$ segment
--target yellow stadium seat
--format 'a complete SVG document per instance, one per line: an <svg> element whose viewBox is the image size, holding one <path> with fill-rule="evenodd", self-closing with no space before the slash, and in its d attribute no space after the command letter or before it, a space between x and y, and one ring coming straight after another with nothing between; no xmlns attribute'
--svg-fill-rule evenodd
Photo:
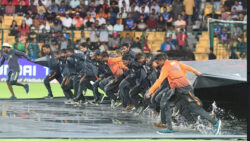
<svg viewBox="0 0 250 141"><path fill-rule="evenodd" d="M212 13L213 6L211 5L213 4L207 4L204 9L204 14L205 16Z"/></svg>

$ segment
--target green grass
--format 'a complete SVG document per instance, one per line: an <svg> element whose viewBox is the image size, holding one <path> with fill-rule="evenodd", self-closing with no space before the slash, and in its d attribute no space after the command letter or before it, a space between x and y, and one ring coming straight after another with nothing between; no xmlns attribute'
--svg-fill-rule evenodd
<svg viewBox="0 0 250 141"><path fill-rule="evenodd" d="M21 99L38 98L42 98L46 96L47 96L48 92L43 83L29 83L30 87L30 91L27 95L23 87L15 86L13 86L14 91L17 98ZM8 88L6 83L5 82L1 82L0 85L0 98L8 98L12 95L11 94ZM62 90L59 84L51 84L51 86L54 97L64 97L63 91ZM93 96L92 91L88 90L87 92L87 96ZM101 92L103 93L104 92L100 91Z"/></svg>

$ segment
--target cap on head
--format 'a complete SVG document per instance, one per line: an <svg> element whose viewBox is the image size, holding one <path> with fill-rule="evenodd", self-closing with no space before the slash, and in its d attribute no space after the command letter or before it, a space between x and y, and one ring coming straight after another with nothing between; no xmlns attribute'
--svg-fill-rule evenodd
<svg viewBox="0 0 250 141"><path fill-rule="evenodd" d="M2 47L5 48L3 47L11 48L11 45L7 43L3 43Z"/></svg>

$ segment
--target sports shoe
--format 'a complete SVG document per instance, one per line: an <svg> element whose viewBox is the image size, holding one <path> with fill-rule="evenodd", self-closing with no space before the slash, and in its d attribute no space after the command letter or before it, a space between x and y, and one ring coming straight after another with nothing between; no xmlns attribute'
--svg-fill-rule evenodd
<svg viewBox="0 0 250 141"><path fill-rule="evenodd" d="M45 97L43 98L45 99L53 99L53 96L49 95Z"/></svg>
<svg viewBox="0 0 250 141"><path fill-rule="evenodd" d="M173 133L173 130L171 129L166 128L158 131L156 132L159 134L164 134Z"/></svg>
<svg viewBox="0 0 250 141"><path fill-rule="evenodd" d="M216 123L213 128L213 133L216 135L218 135L221 129L221 120L217 120Z"/></svg>
<svg viewBox="0 0 250 141"><path fill-rule="evenodd" d="M99 98L99 102L97 102L101 104L103 101L105 97L104 94L101 94Z"/></svg>
<svg viewBox="0 0 250 141"><path fill-rule="evenodd" d="M134 105L129 105L124 109L122 110L125 111L129 111L133 109L134 107Z"/></svg>
<svg viewBox="0 0 250 141"><path fill-rule="evenodd" d="M153 123L153 126L156 128L164 129L167 128L166 124L158 123Z"/></svg>
<svg viewBox="0 0 250 141"><path fill-rule="evenodd" d="M120 101L115 102L115 106L114 104L115 108L121 107L119 106L122 106L122 102Z"/></svg>
<svg viewBox="0 0 250 141"><path fill-rule="evenodd" d="M27 84L25 84L24 88L26 92L27 95L29 92L29 85Z"/></svg>
<svg viewBox="0 0 250 141"><path fill-rule="evenodd" d="M74 104L74 103L73 99L70 99L64 102L66 104Z"/></svg>
<svg viewBox="0 0 250 141"><path fill-rule="evenodd" d="M141 106L137 108L139 109L136 110L136 113L140 115L143 111L144 108Z"/></svg>
<svg viewBox="0 0 250 141"><path fill-rule="evenodd" d="M8 99L13 100L15 100L18 99L14 96L12 96Z"/></svg>

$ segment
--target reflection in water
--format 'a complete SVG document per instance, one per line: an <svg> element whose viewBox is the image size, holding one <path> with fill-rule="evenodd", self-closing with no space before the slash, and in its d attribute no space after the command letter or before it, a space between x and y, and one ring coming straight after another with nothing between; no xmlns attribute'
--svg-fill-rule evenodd
<svg viewBox="0 0 250 141"><path fill-rule="evenodd" d="M156 119L152 118L152 114L151 110L145 111L142 116L136 116L132 113L121 113L121 109L113 110L112 111L109 104L95 105L88 105L79 107L75 107L71 105L65 105L62 100L57 100L48 102L43 100L18 100L16 101L0 101L0 109L2 113L0 119L1 124L0 137L2 136L2 130L6 132L6 136L12 136L11 133L18 136L25 136L29 137L38 134L41 136L50 136L54 137L61 136L61 134L71 136L86 135L92 135L96 136L100 135L114 135L129 134L137 136L154 134L157 129L152 128L152 123L159 121L159 117ZM212 108L213 113L220 116L219 118L223 120L223 125L222 134L242 135L246 135L246 119L243 118L239 119L219 108L214 104ZM202 120L196 120L199 124L198 131L192 131L186 128L186 124L183 122L175 128L185 133L200 134L212 134L208 132L209 127L201 125L205 125ZM223 118L223 115L231 115L230 118ZM179 117L178 121L182 120Z"/></svg>

